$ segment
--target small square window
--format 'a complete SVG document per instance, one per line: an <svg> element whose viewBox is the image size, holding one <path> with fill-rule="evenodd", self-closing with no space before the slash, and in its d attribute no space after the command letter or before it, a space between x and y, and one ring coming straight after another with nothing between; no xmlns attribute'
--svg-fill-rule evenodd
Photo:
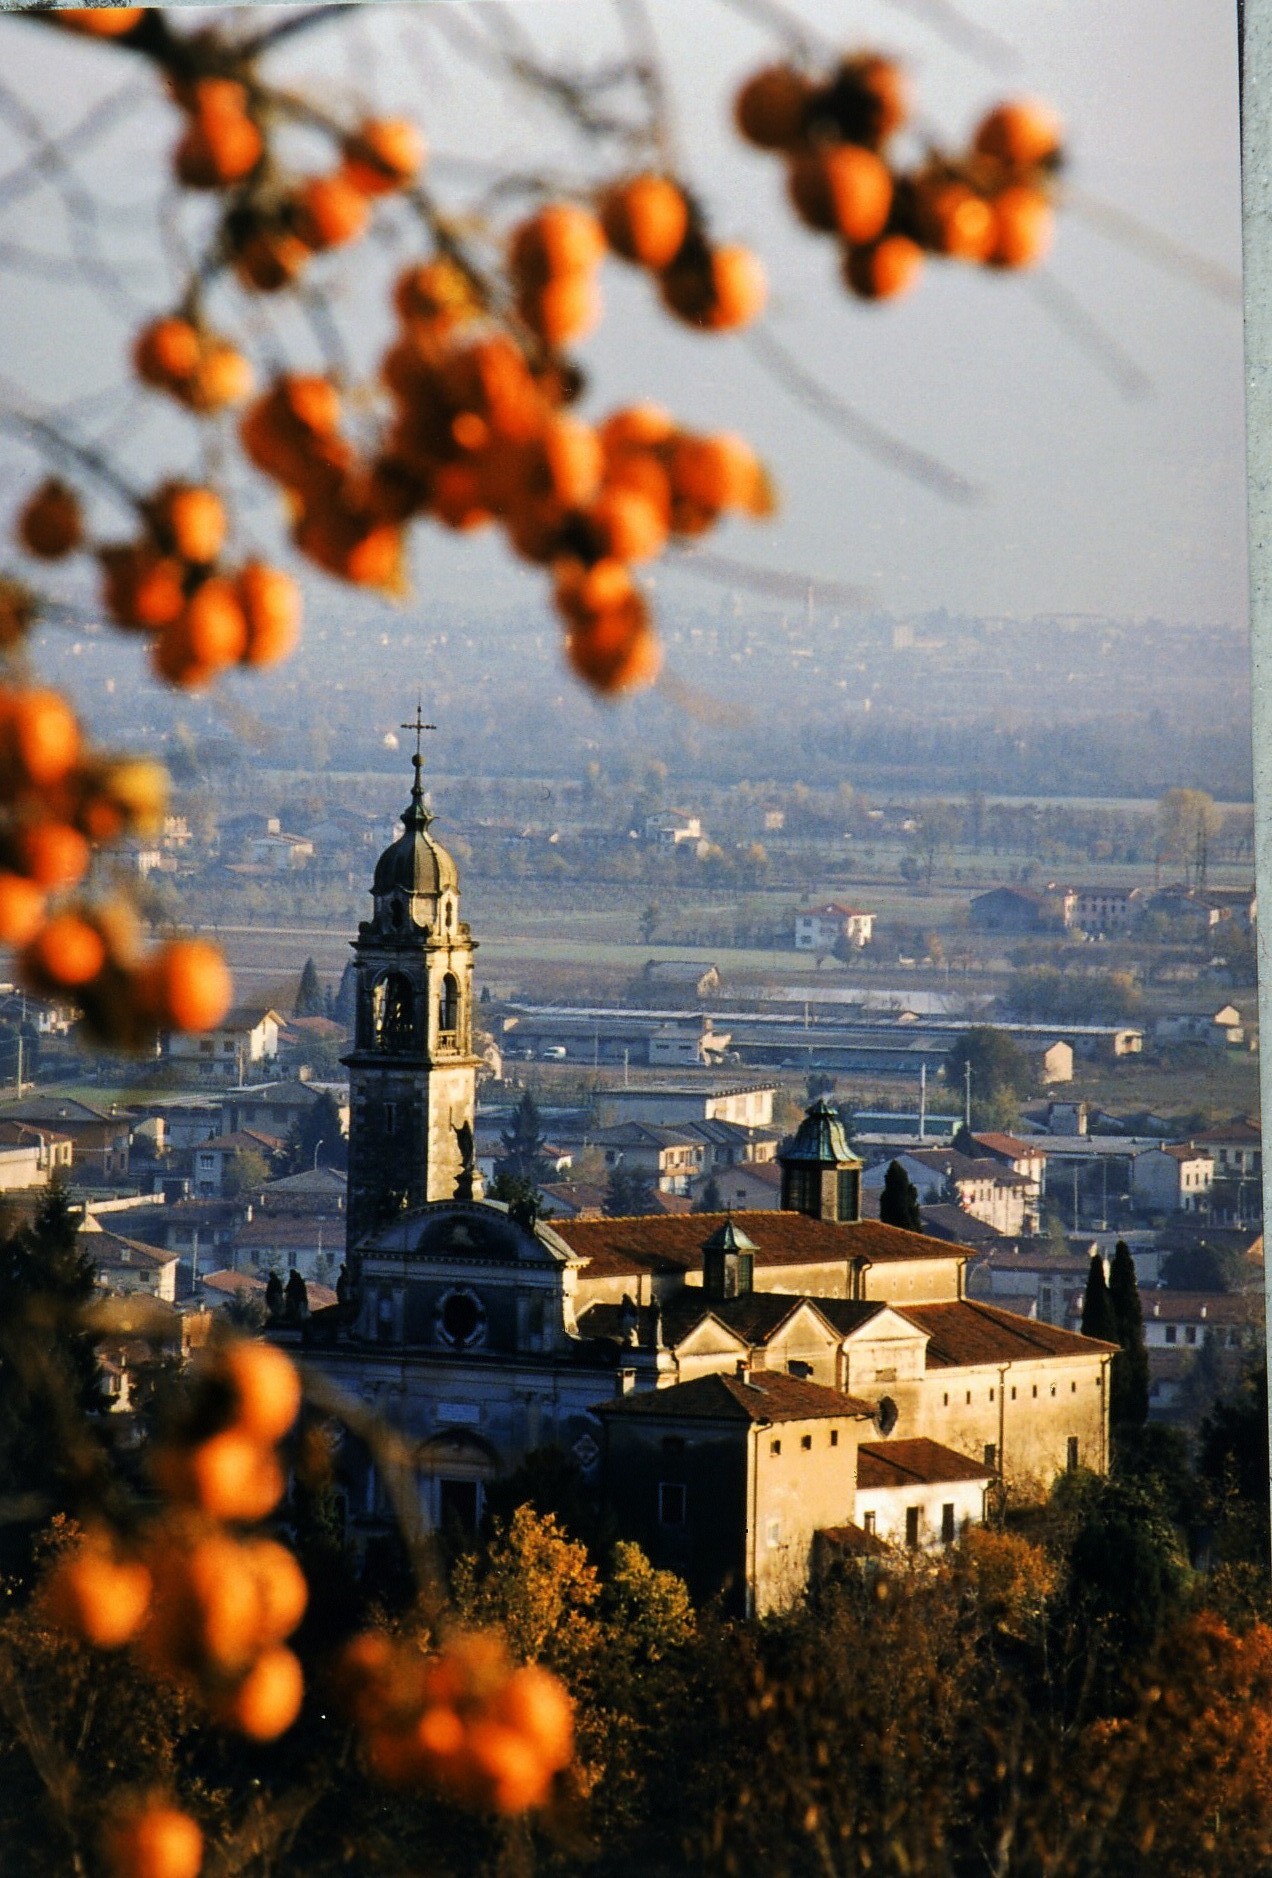
<svg viewBox="0 0 1272 1878"><path fill-rule="evenodd" d="M770 1442L770 1454L778 1457L781 1453L781 1440L776 1438Z"/></svg>
<svg viewBox="0 0 1272 1878"><path fill-rule="evenodd" d="M766 1539L768 1546L772 1548L780 1545L782 1536L780 1519L773 1518L767 1522L766 1533Z"/></svg>
<svg viewBox="0 0 1272 1878"><path fill-rule="evenodd" d="M801 1437L801 1450L808 1451L812 1449L812 1438L811 1434L806 1434Z"/></svg>

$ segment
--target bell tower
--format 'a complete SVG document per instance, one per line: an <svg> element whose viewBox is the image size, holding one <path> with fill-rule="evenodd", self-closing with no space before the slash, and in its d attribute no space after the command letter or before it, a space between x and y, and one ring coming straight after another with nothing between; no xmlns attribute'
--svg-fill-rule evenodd
<svg viewBox="0 0 1272 1878"><path fill-rule="evenodd" d="M472 1151L477 1060L472 1051L471 1017L475 942L459 915L459 880L454 860L429 833L433 817L424 800L420 739L427 726L417 709L415 754L413 783L400 837L381 854L372 877L372 919L362 922L352 948L356 987L354 1050L343 1059L350 1074L350 1126L347 1247L351 1256L362 1239L402 1210L441 1200L481 1197Z"/></svg>

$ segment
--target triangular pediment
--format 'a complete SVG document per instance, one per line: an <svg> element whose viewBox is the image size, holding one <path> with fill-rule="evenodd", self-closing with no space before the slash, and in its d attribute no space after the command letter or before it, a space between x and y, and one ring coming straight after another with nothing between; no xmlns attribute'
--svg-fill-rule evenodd
<svg viewBox="0 0 1272 1878"><path fill-rule="evenodd" d="M898 1311L885 1304L867 1318L841 1335L840 1342L846 1347L856 1343L873 1345L882 1342L926 1343L928 1334L920 1330Z"/></svg>
<svg viewBox="0 0 1272 1878"><path fill-rule="evenodd" d="M687 1331L673 1347L677 1356L698 1356L720 1354L745 1353L750 1347L748 1340L712 1315L708 1315L699 1320Z"/></svg>

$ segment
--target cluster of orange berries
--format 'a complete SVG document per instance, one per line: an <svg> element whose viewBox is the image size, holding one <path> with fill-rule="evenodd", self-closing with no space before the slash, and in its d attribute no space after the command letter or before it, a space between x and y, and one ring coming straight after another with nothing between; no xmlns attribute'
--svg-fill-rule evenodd
<svg viewBox="0 0 1272 1878"><path fill-rule="evenodd" d="M199 1692L219 1722L255 1740L272 1740L290 1727L301 1707L304 1685L301 1664L285 1643L304 1615L309 1592L295 1556L273 1540L235 1530L269 1517L283 1496L285 1481L275 1447L293 1426L300 1406L300 1382L295 1367L283 1353L266 1344L241 1342L224 1346L211 1357L197 1382L187 1430L157 1451L153 1475L170 1504L131 1548L106 1531L94 1530L56 1565L46 1589L50 1613L64 1628L100 1649L130 1648L139 1662L154 1673Z"/></svg>
<svg viewBox="0 0 1272 1878"><path fill-rule="evenodd" d="M956 157L932 154L914 171L895 170L884 157L884 146L909 118L910 104L905 77L893 62L870 54L843 61L829 79L819 83L790 64L766 67L745 83L734 102L737 126L750 143L786 157L788 193L798 216L811 229L836 236L843 248L843 278L853 294L872 301L904 293L918 279L925 253L1000 268L1023 268L1039 262L1051 243L1054 220L1049 187L1063 155L1059 120L1043 105L1022 101L997 106L980 122L968 151Z"/></svg>
<svg viewBox="0 0 1272 1878"><path fill-rule="evenodd" d="M288 492L299 550L327 571L354 583L392 588L401 581L402 531L410 516L424 514L457 531L499 521L519 556L553 571L555 599L568 627L567 655L576 672L606 693L650 682L658 670L658 647L631 566L660 553L670 537L699 535L728 510L765 514L772 503L765 475L749 447L734 437L702 437L681 431L667 414L649 405L620 411L595 428L564 409L574 387L569 373L554 363L533 363L510 335L475 323L480 315L460 270L443 258L407 269L394 292L402 329L382 361L382 377L396 408L379 453L368 461L342 435L339 393L326 378L283 376L245 414L240 433L249 458Z"/></svg>
<svg viewBox="0 0 1272 1878"><path fill-rule="evenodd" d="M289 656L299 637L301 602L298 586L287 574L260 561L250 561L234 574L217 571L228 527L223 501L212 488L173 480L162 485L142 504L143 535L128 543L98 544L94 550L101 568L103 605L116 626L153 634L152 663L157 675L185 689L206 685L230 665L266 666ZM37 487L18 517L18 539L37 558L56 561L86 545L83 515L77 495L53 477Z"/></svg>
<svg viewBox="0 0 1272 1878"><path fill-rule="evenodd" d="M542 1806L549 1798L555 1778L570 1762L573 1746L573 1717L571 1700L556 1677L536 1664L514 1667L502 1639L489 1632L459 1633L429 1659L380 1632L366 1632L350 1640L341 1657L339 1678L347 1705L363 1735L368 1762L375 1775L390 1786L406 1787L425 1782L465 1804L510 1815Z"/></svg>
<svg viewBox="0 0 1272 1878"><path fill-rule="evenodd" d="M74 713L59 692L41 688L0 685L0 944L20 948L20 975L32 991L55 994L73 991L92 1030L106 1041L135 1041L158 1028L203 1028L220 1020L230 1000L228 973L214 949L198 941L173 941L143 958L137 920L125 901L108 900L94 906L63 905L50 913L48 897L79 885L89 868L93 843L152 830L162 822L167 780L161 765L139 759L111 759L86 752Z"/></svg>

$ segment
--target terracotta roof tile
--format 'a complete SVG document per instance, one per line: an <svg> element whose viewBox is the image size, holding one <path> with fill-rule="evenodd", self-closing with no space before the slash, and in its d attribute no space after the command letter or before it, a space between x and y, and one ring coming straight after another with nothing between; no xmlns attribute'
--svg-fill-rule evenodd
<svg viewBox="0 0 1272 1878"><path fill-rule="evenodd" d="M785 1211L754 1209L734 1212L731 1219L756 1243L756 1268L863 1261L877 1263L960 1256L958 1247L872 1220L840 1224ZM717 1214L588 1220L552 1220L552 1229L576 1254L588 1261L588 1275L615 1276L681 1272L701 1268L703 1243L730 1215Z"/></svg>
<svg viewBox="0 0 1272 1878"><path fill-rule="evenodd" d="M875 1406L839 1391L776 1372L759 1371L745 1377L714 1373L662 1389L636 1391L597 1405L596 1413L759 1423L838 1418L873 1419Z"/></svg>
<svg viewBox="0 0 1272 1878"><path fill-rule="evenodd" d="M925 1366L930 1369L1093 1355L1116 1349L1115 1345L1090 1338L977 1301L963 1300L957 1302L896 1306L897 1311L929 1336Z"/></svg>
<svg viewBox="0 0 1272 1878"><path fill-rule="evenodd" d="M858 1453L857 1485L860 1490L992 1479L994 1470L930 1439L908 1438L860 1445Z"/></svg>

